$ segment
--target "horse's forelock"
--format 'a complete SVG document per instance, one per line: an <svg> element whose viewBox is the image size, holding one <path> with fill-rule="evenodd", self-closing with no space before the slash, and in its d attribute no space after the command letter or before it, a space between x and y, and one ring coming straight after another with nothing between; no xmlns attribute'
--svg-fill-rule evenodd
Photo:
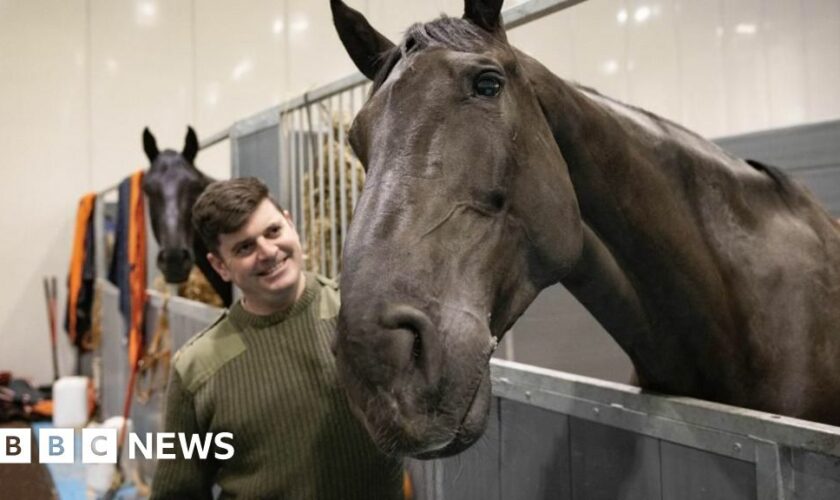
<svg viewBox="0 0 840 500"><path fill-rule="evenodd" d="M388 52L381 55L385 62L373 82L372 93L376 91L385 81L400 59L407 57L410 52L436 47L440 47L463 52L478 52L485 49L490 45L498 43L498 39L492 34L466 20L443 15L439 18L428 23L415 23L407 29L401 43Z"/></svg>
<svg viewBox="0 0 840 500"><path fill-rule="evenodd" d="M444 15L433 21L426 23L416 23L407 30L400 46L404 54L415 46L420 49L432 47L443 47L455 50L475 52L483 49L495 41L493 35L470 22L460 18L452 18Z"/></svg>

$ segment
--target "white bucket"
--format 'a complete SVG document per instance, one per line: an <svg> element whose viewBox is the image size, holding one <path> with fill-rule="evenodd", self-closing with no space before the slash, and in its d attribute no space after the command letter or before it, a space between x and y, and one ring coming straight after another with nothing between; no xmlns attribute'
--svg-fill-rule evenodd
<svg viewBox="0 0 840 500"><path fill-rule="evenodd" d="M97 496L104 494L111 486L114 479L115 464L85 464L85 475L87 488ZM93 424L88 427L92 428L116 428L118 437L121 429L124 418L120 416L110 418L101 424ZM123 473L123 479L127 478L127 474L129 470L128 452L127 447L122 450L122 456L120 462ZM132 432L132 423L129 419L126 428L126 434Z"/></svg>
<svg viewBox="0 0 840 500"><path fill-rule="evenodd" d="M88 378L81 376L60 377L53 385L53 425L58 428L81 427L88 422Z"/></svg>

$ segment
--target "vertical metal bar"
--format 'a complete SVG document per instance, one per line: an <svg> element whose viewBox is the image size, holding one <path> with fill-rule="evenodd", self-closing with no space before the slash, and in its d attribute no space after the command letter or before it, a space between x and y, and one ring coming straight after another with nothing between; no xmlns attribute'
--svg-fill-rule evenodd
<svg viewBox="0 0 840 500"><path fill-rule="evenodd" d="M311 155L306 143L308 137L307 128L307 124L304 123L303 113L299 113L300 121L300 131L303 135L302 145L302 153L301 158L308 161L299 161L299 175L297 187L299 191L299 203L297 209L297 218L299 221L299 226L304 233L307 229L305 213L305 191L306 173L312 171L312 166Z"/></svg>
<svg viewBox="0 0 840 500"><path fill-rule="evenodd" d="M305 234L308 227L310 232L306 238L306 251L307 255L312 253L312 248L315 243L315 148L314 150L315 138L311 135L315 129L312 123L312 113L311 104L308 104L306 112L307 123L306 132L306 141L310 144L306 151L306 174L309 178L309 196L305 196L305 203L309 203L309 221L303 226L302 230ZM310 271L313 268L309 266Z"/></svg>
<svg viewBox="0 0 840 500"><path fill-rule="evenodd" d="M325 183L325 176L324 153L322 145L318 150L319 191L319 241L320 247L319 272L324 275L328 274L327 269L326 250L324 228L324 221L326 220L325 199L326 194ZM319 144L323 145L322 135L321 130L318 131Z"/></svg>
<svg viewBox="0 0 840 500"><path fill-rule="evenodd" d="M241 177L239 151L239 138L236 134L235 125L231 129L230 138L229 136L230 146L231 174L231 178L236 178Z"/></svg>
<svg viewBox="0 0 840 500"><path fill-rule="evenodd" d="M340 235L341 241L338 242L339 249L343 249L344 240L347 234L347 227L348 215L346 191L346 178L347 164L345 158L345 153L346 143L344 135L344 92L338 94L338 113L332 113L331 120L337 119L338 123L339 170L340 188L340 208L341 218ZM355 170L355 165L351 165L351 171ZM333 130L331 123L331 136Z"/></svg>
<svg viewBox="0 0 840 500"><path fill-rule="evenodd" d="M432 476L434 479L434 499L445 499L444 482L444 469L445 469L443 461L441 459L437 459L433 461L433 465L434 463Z"/></svg>
<svg viewBox="0 0 840 500"><path fill-rule="evenodd" d="M277 194L279 198L277 201L284 207L289 207L289 152L287 115L285 111L280 111L277 121L277 155L278 167L280 170L278 177L280 184Z"/></svg>
<svg viewBox="0 0 840 500"><path fill-rule="evenodd" d="M314 271L316 266L312 259L313 251L318 240L315 233L316 227L317 229L315 208L316 202L315 179L315 169L311 167L311 163L307 174L309 179L309 194L306 200L309 205L308 218L309 216L309 243L307 249L308 262L307 268L312 271ZM306 216L305 212L303 215Z"/></svg>
<svg viewBox="0 0 840 500"><path fill-rule="evenodd" d="M329 169L330 216L330 237L331 235L330 246L331 255L330 264L330 272L329 276L333 278L338 275L337 234L336 226L338 225L338 219L336 213L336 186L334 156L334 137L331 130L328 129L329 136L328 141L328 160L327 164ZM332 96L326 100L328 115L332 116Z"/></svg>
<svg viewBox="0 0 840 500"><path fill-rule="evenodd" d="M505 359L511 361L515 361L515 341L516 337L514 334L514 330L510 329L504 336L503 342L504 344L504 349Z"/></svg>
<svg viewBox="0 0 840 500"><path fill-rule="evenodd" d="M294 191L295 181L294 176L295 164L297 163L299 154L297 144L297 137L295 133L295 116L293 112L288 114L289 131L288 129L289 145L289 197L290 202L288 207L284 207L292 212L294 219L298 215L294 212L296 203L294 195Z"/></svg>
<svg viewBox="0 0 840 500"><path fill-rule="evenodd" d="M295 184L295 189L298 189L298 203L295 208L295 212L298 228L305 233L306 229L303 221L305 214L303 208L303 184L304 180L303 167L306 161L306 127L304 123L302 109L297 109L298 138L297 144L298 150L298 160L295 169L297 173L297 184Z"/></svg>
<svg viewBox="0 0 840 500"><path fill-rule="evenodd" d="M756 498L772 500L789 500L794 498L794 481L792 463L791 450L776 443L755 438Z"/></svg>

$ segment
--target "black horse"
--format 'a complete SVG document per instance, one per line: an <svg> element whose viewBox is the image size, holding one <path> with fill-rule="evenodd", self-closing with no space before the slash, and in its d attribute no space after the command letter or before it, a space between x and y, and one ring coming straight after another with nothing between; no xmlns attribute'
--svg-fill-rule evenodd
<svg viewBox="0 0 840 500"><path fill-rule="evenodd" d="M682 126L556 77L540 63L509 45L500 18L502 0L466 0L464 18L444 18L410 27L397 47L339 0L331 0L338 35L358 68L374 82L369 99L356 117L349 138L368 175L345 245L337 353L338 368L351 400L376 442L387 452L429 457L456 453L473 443L484 430L490 401L489 358L497 342L544 287L561 281L630 355L641 387L840 425L840 230L810 194L775 169L738 160Z"/></svg>
<svg viewBox="0 0 840 500"><path fill-rule="evenodd" d="M178 284L187 281L193 265L197 265L226 307L232 302L232 289L230 283L225 282L212 268L206 258L207 250L200 238L195 237L191 222L191 210L198 197L213 180L198 170L193 164L199 148L197 137L192 127L188 127L184 148L180 153L170 149L160 152L153 134L145 127L143 134L143 147L151 165L143 180L143 189L148 201L152 230L160 248L157 258L157 264L167 283Z"/></svg>

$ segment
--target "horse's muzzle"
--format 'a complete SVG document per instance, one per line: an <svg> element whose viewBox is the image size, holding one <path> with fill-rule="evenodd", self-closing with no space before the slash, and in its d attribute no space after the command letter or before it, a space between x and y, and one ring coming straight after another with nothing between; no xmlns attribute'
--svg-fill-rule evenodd
<svg viewBox="0 0 840 500"><path fill-rule="evenodd" d="M175 248L171 249L164 249L159 252L157 259L157 265L163 274L166 282L172 284L179 284L187 281L194 262L193 255L191 251L185 248Z"/></svg>
<svg viewBox="0 0 840 500"><path fill-rule="evenodd" d="M442 358L441 346L439 340L434 338L436 330L434 325L428 316L423 312L411 306L403 304L390 304L385 307L380 319L380 326L400 344L393 354L402 362L395 363L406 369L416 368L423 374L427 384L431 386L437 385L440 379ZM411 363L415 366L405 366Z"/></svg>

